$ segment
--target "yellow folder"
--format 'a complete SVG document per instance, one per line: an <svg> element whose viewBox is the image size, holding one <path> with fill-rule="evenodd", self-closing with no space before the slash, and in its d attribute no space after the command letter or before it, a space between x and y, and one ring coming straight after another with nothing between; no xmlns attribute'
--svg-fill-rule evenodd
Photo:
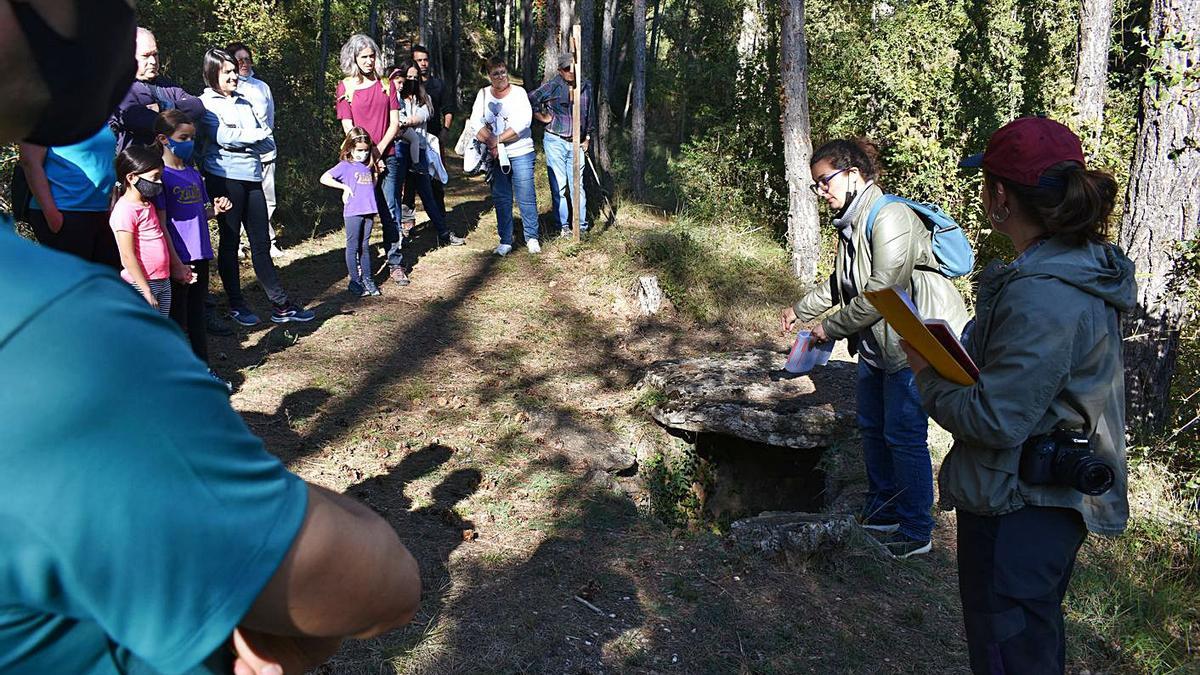
<svg viewBox="0 0 1200 675"><path fill-rule="evenodd" d="M969 386L975 383L975 379L967 370L933 334L915 310L904 291L896 287L890 287L876 291L866 291L862 294L872 303L885 319L943 378L960 385ZM963 350L961 356L969 361L969 357Z"/></svg>

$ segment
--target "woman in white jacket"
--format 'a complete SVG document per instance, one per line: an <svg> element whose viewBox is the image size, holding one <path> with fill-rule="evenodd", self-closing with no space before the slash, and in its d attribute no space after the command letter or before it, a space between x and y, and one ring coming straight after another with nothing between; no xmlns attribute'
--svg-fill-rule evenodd
<svg viewBox="0 0 1200 675"><path fill-rule="evenodd" d="M439 245L463 245L465 240L451 233L445 222L445 213L433 194L429 159L431 154L426 139L426 126L432 107L421 83L418 66L410 59L406 59L398 66L396 88L399 94L400 114L400 129L396 151L399 162L399 170L397 178L397 190L415 188L425 210L438 233ZM398 202L403 202L402 195L397 195Z"/></svg>
<svg viewBox="0 0 1200 675"><path fill-rule="evenodd" d="M495 206L500 244L495 250L495 254L503 256L512 251L513 237L512 203L515 196L520 211L526 244L530 253L540 253L538 218L534 180L534 145L531 138L532 111L526 91L521 87L509 83L507 62L501 57L495 56L488 61L488 75L492 85L482 89L477 96L469 124L477 130L476 138L487 145L489 151L499 164L493 172L492 195Z"/></svg>

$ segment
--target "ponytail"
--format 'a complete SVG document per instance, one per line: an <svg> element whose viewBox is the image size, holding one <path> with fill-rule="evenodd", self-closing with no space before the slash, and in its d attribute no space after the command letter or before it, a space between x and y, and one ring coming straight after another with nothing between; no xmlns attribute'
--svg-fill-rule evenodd
<svg viewBox="0 0 1200 675"><path fill-rule="evenodd" d="M821 161L828 161L834 169L845 170L856 167L865 180L877 182L883 172L878 145L863 136L853 139L838 139L825 143L814 152L810 163L810 167Z"/></svg>
<svg viewBox="0 0 1200 675"><path fill-rule="evenodd" d="M1053 235L1065 237L1077 246L1087 241L1106 243L1110 238L1110 221L1118 190L1116 182L1112 175L1102 171L1089 170L1074 161L1061 163L1045 170L1040 186L1024 186L1003 178L985 173L985 179L990 186L999 181L1015 196L1019 204L1033 221Z"/></svg>

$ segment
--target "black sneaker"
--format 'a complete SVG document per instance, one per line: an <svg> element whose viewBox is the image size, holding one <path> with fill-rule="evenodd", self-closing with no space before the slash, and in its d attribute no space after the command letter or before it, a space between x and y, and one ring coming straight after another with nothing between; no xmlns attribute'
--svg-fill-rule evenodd
<svg viewBox="0 0 1200 675"><path fill-rule="evenodd" d="M464 238L451 233L443 237L439 237L439 245L444 246L448 245L451 246L460 246L465 245L466 241Z"/></svg>
<svg viewBox="0 0 1200 675"><path fill-rule="evenodd" d="M932 547L932 540L920 540L912 539L898 531L884 537L879 537L878 541L896 558L903 559L913 556L928 553Z"/></svg>
<svg viewBox="0 0 1200 675"><path fill-rule="evenodd" d="M863 516L858 519L861 527L874 533L892 533L897 531L899 527L899 523L895 521L889 521L869 516Z"/></svg>
<svg viewBox="0 0 1200 675"><path fill-rule="evenodd" d="M271 318L272 322L278 323L295 322L307 322L315 319L315 313L311 310L305 309L289 302L288 304L281 307L274 307L272 311Z"/></svg>
<svg viewBox="0 0 1200 675"><path fill-rule="evenodd" d="M347 290L350 295L356 297L364 296L364 285L357 281L351 280L348 284Z"/></svg>

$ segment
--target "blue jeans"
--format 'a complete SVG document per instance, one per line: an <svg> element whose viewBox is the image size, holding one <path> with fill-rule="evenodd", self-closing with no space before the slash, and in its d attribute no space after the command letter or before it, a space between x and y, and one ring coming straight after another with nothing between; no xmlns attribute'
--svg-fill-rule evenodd
<svg viewBox="0 0 1200 675"><path fill-rule="evenodd" d="M399 151L393 155L385 158L385 172L376 187L376 200L379 207L379 216L383 234L384 247L386 251L388 266L392 269L403 266L402 238L400 228L400 202L397 197L400 169Z"/></svg>
<svg viewBox="0 0 1200 675"><path fill-rule="evenodd" d="M403 190L406 184L415 184L424 209L429 216L440 238L448 237L450 233L445 221L445 216L440 203L434 198L431 179L428 173L426 151L422 150L420 155L421 161L419 165L412 164L410 156L410 144L400 142L396 143L396 155L398 164L397 181L395 188L395 198L398 204L403 202Z"/></svg>
<svg viewBox="0 0 1200 675"><path fill-rule="evenodd" d="M575 185L573 161L573 146L571 142L547 131L543 138L543 146L546 158L551 196L554 201L558 224L563 229L569 228L569 200L575 195ZM580 205L576 212L581 231L587 230L586 213L586 197L585 190L580 188Z"/></svg>
<svg viewBox="0 0 1200 675"><path fill-rule="evenodd" d="M534 179L534 163L535 153L531 152L524 155L510 158L511 173L505 173L500 169L498 161L493 173L492 195L497 217L497 226L500 243L513 245L513 220L512 209L514 192L519 209L526 241L539 239L538 216Z"/></svg>
<svg viewBox="0 0 1200 675"><path fill-rule="evenodd" d="M860 360L857 381L858 423L861 431L863 454L868 480L868 491L863 515L881 523L899 523L899 531L907 537L921 541L929 541L934 523L931 514L933 499L932 467L927 441L928 419L921 406L912 371L908 367L891 375Z"/></svg>

